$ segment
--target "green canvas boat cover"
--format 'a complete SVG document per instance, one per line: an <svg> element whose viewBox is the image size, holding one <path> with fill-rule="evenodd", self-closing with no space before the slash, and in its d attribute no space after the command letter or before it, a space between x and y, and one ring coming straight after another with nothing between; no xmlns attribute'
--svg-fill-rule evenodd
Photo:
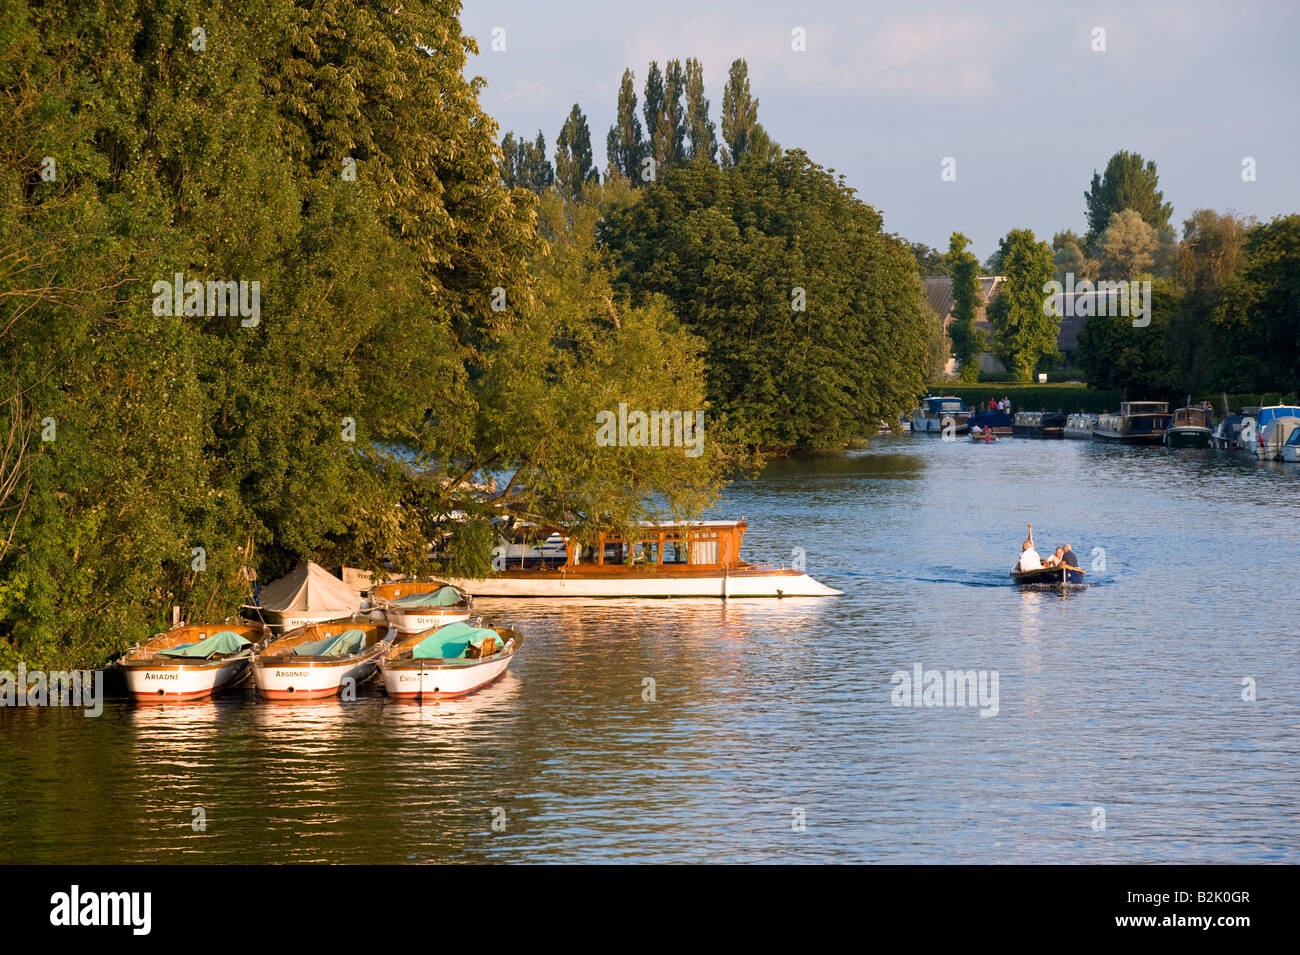
<svg viewBox="0 0 1300 955"><path fill-rule="evenodd" d="M349 629L339 634L316 641L299 644L291 650L294 656L326 656L331 657L344 656L360 652L365 646L365 632L360 629Z"/></svg>
<svg viewBox="0 0 1300 955"><path fill-rule="evenodd" d="M450 606L464 601L464 595L456 588L452 586L445 586L434 592L413 594L389 601L392 605L400 607L437 606Z"/></svg>
<svg viewBox="0 0 1300 955"><path fill-rule="evenodd" d="M162 655L195 658L206 658L214 654L230 654L249 644L249 640L226 629L194 643L180 645L161 651Z"/></svg>
<svg viewBox="0 0 1300 955"><path fill-rule="evenodd" d="M476 628L459 621L439 629L417 644L412 653L414 659L453 659L463 657L468 646L472 645L478 650L486 638L493 638L501 642L496 631L485 628Z"/></svg>

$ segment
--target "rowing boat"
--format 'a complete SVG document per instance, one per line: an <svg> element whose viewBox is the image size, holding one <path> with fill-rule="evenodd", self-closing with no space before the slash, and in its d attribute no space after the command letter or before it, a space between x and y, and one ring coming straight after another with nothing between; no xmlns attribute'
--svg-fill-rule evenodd
<svg viewBox="0 0 1300 955"><path fill-rule="evenodd" d="M254 644L266 633L262 625L222 623L178 625L129 650L114 664L124 676L128 691L136 702L169 702L202 700L246 677Z"/></svg>
<svg viewBox="0 0 1300 955"><path fill-rule="evenodd" d="M514 629L475 627L459 621L437 629L411 635L394 644L379 664L386 691L390 697L410 700L437 699L464 695L491 683L503 674L522 645L523 637Z"/></svg>
<svg viewBox="0 0 1300 955"><path fill-rule="evenodd" d="M318 699L336 695L346 684L353 689L374 674L378 660L388 646L389 624L367 620L343 620L302 626L258 648L252 659L253 676L259 695L269 699Z"/></svg>
<svg viewBox="0 0 1300 955"><path fill-rule="evenodd" d="M1055 586L1082 585L1087 572L1072 565L1061 564L1051 567L1043 567L1033 570L1021 571L1016 568L1011 569L1010 575L1017 585L1044 585Z"/></svg>
<svg viewBox="0 0 1300 955"><path fill-rule="evenodd" d="M389 622L402 634L410 634L438 628L456 622L468 620L472 606L471 598L456 588L438 580L406 580L382 584L373 588L370 597L373 604L383 610Z"/></svg>

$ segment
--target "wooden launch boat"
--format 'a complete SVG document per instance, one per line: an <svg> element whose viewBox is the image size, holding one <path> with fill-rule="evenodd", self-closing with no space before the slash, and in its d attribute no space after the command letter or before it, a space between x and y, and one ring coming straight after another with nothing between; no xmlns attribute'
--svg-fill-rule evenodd
<svg viewBox="0 0 1300 955"><path fill-rule="evenodd" d="M1164 437L1165 445L1172 448L1209 448L1213 433L1213 413L1202 405L1189 405L1174 411Z"/></svg>
<svg viewBox="0 0 1300 955"><path fill-rule="evenodd" d="M1079 585L1085 583L1086 571L1074 566L1063 564L1050 567L1042 567L1034 570L1020 571L1017 566L1012 568L1010 575L1017 585L1037 585L1056 586Z"/></svg>
<svg viewBox="0 0 1300 955"><path fill-rule="evenodd" d="M169 702L202 700L246 677L254 645L266 635L262 625L223 622L210 624L193 624L176 626L129 650L114 664L123 675L130 695L138 702Z"/></svg>
<svg viewBox="0 0 1300 955"><path fill-rule="evenodd" d="M472 600L465 593L441 580L406 580L381 584L371 589L371 603L383 610L388 620L400 633L407 634L430 630L455 622L468 620L472 609Z"/></svg>
<svg viewBox="0 0 1300 955"><path fill-rule="evenodd" d="M1094 440L1113 443L1136 444L1161 444L1169 419L1168 402L1121 402L1120 412L1102 414L1093 432Z"/></svg>
<svg viewBox="0 0 1300 955"><path fill-rule="evenodd" d="M405 637L391 647L379 664L388 696L401 699L424 700L461 696L487 685L503 674L522 645L523 637L516 630L478 627L461 622Z"/></svg>
<svg viewBox="0 0 1300 955"><path fill-rule="evenodd" d="M388 623L368 620L345 620L304 625L259 647L252 659L253 678L259 695L269 699L318 699L336 695L348 680L353 688L375 674L378 660L387 647L390 629Z"/></svg>
<svg viewBox="0 0 1300 955"><path fill-rule="evenodd" d="M842 592L819 583L801 569L758 566L743 561L738 553L748 524L744 520L675 522L642 525L628 538L600 532L594 545L584 547L559 529L542 528L540 533L548 538L548 555L531 548L516 560L508 550L502 549L504 567L485 578L451 578L448 583L475 597L570 597L593 598L634 597L775 597L836 596Z"/></svg>

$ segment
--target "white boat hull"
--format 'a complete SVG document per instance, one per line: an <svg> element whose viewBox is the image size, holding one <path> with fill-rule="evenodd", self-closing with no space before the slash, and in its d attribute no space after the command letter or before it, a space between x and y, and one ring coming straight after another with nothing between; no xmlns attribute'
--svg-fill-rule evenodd
<svg viewBox="0 0 1300 955"><path fill-rule="evenodd" d="M489 659L481 663L465 664L446 664L431 660L422 667L380 665L386 692L391 697L402 699L436 699L464 695L491 683L503 674L514 655L510 654L501 659Z"/></svg>
<svg viewBox="0 0 1300 955"><path fill-rule="evenodd" d="M574 597L597 598L637 597L655 598L676 597L774 597L839 596L842 592L826 586L805 574L762 574L723 576L673 576L669 572L642 577L626 576L591 576L549 574L545 576L502 576L477 579L452 579L451 584L475 597Z"/></svg>
<svg viewBox="0 0 1300 955"><path fill-rule="evenodd" d="M249 656L245 656L213 664L190 665L163 663L121 667L129 693L137 702L171 702L203 699L236 682L246 671L249 665Z"/></svg>
<svg viewBox="0 0 1300 955"><path fill-rule="evenodd" d="M385 611L388 621L399 633L408 634L441 627L452 623L467 621L471 614L467 611L442 611L430 608L405 609L400 607L388 606Z"/></svg>
<svg viewBox="0 0 1300 955"><path fill-rule="evenodd" d="M347 680L354 688L375 674L379 655L384 647L380 643L367 657L341 664L303 664L262 663L254 661L253 676L259 695L269 699L317 699L336 696Z"/></svg>

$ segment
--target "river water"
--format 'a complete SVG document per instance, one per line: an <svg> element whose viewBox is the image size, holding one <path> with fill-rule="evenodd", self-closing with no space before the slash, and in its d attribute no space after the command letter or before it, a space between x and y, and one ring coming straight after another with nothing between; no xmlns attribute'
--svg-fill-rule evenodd
<svg viewBox="0 0 1300 955"><path fill-rule="evenodd" d="M1300 626L1293 587L1300 567L1300 478L1294 465L1262 465L1205 452L1101 446L1090 442L1006 440L990 446L900 435L861 451L772 464L758 480L733 485L714 516L748 518L747 559L790 563L802 548L810 574L846 592L846 597L796 601L479 601L487 616L525 631L527 642L504 679L470 697L434 705L392 702L370 688L355 703L267 704L245 689L206 703L154 708L112 700L98 719L68 709L0 710L0 862L463 862L467 861L1130 862L1300 862ZM1092 583L1080 592L1018 591L1006 576L1030 520L1041 550L1070 541ZM949 707L902 690L900 675L982 671L986 696Z"/></svg>

